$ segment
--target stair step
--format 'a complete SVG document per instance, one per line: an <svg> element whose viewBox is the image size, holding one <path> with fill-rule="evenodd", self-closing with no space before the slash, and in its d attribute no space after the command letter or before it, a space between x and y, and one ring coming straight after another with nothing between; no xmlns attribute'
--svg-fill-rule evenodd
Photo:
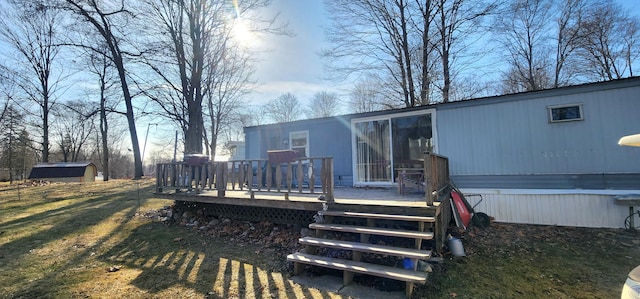
<svg viewBox="0 0 640 299"><path fill-rule="evenodd" d="M321 213L324 215L331 216L354 217L359 218L382 219L391 220L408 221L429 222L431 223L435 222L435 217L423 216L400 215L394 214L389 214L367 213L356 212L340 211L322 211Z"/></svg>
<svg viewBox="0 0 640 299"><path fill-rule="evenodd" d="M389 255L401 257L420 259L428 259L431 255L431 251L427 250L422 250L379 245L345 241L308 237L298 239L300 244L317 246L326 247L363 252L378 254Z"/></svg>
<svg viewBox="0 0 640 299"><path fill-rule="evenodd" d="M433 233L431 232L412 231L404 230L369 227L356 226L333 224L327 224L313 223L309 225L309 229L314 229L334 231L356 233L397 237L412 238L417 239L428 240L433 239Z"/></svg>
<svg viewBox="0 0 640 299"><path fill-rule="evenodd" d="M354 261L333 258L301 253L295 253L287 256L287 260L291 262L296 262L329 268L382 277L408 282L420 283L422 284L426 283L427 273L386 266Z"/></svg>

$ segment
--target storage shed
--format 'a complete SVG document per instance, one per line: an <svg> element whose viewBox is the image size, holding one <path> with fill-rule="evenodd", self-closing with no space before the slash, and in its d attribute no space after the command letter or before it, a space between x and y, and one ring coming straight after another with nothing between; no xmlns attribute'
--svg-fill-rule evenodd
<svg viewBox="0 0 640 299"><path fill-rule="evenodd" d="M38 180L43 180L55 182L94 182L97 174L97 168L92 162L61 162L57 163L41 163L34 166L30 172L29 179Z"/></svg>

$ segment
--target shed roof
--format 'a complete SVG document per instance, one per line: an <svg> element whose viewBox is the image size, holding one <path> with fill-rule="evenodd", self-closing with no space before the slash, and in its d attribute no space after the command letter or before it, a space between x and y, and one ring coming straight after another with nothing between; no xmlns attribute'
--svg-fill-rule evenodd
<svg viewBox="0 0 640 299"><path fill-rule="evenodd" d="M57 163L41 163L33 166L28 179L53 178L76 177L80 177L84 176L86 168L90 166L95 169L95 165L90 162L61 162Z"/></svg>

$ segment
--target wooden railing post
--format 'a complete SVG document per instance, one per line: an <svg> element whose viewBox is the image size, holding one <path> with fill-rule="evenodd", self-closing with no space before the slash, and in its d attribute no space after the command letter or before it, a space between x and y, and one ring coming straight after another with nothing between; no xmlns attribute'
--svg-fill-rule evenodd
<svg viewBox="0 0 640 299"><path fill-rule="evenodd" d="M156 167L156 193L161 193L163 190L164 181L162 180L163 176L164 168L162 164L157 164Z"/></svg>
<svg viewBox="0 0 640 299"><path fill-rule="evenodd" d="M448 158L434 154L429 152L425 152L424 161L425 187L425 200L428 205L433 205L433 202L438 199L441 193L449 183L449 171Z"/></svg>
<svg viewBox="0 0 640 299"><path fill-rule="evenodd" d="M227 172L227 163L225 162L218 162L217 164L216 179L216 188L218 193L218 197L222 198L225 197L226 189L226 181L225 177Z"/></svg>
<svg viewBox="0 0 640 299"><path fill-rule="evenodd" d="M325 194L325 198L327 202L334 202L334 179L333 162L333 158L326 158L326 171L327 175L326 176L326 180L325 180L327 185Z"/></svg>
<svg viewBox="0 0 640 299"><path fill-rule="evenodd" d="M217 162L211 161L200 165L192 165L182 162L160 163L156 164L157 171L156 176L156 193L168 192L167 188L173 188L177 192L196 189L197 192L207 190L217 190L220 197L225 197L227 189L234 190L244 190L246 183L246 188L251 191L273 191L289 193L293 192L317 194L322 193L328 201L332 201L334 197L333 157L304 157L280 164L271 163L267 160L242 160L223 162ZM320 176L320 186L317 186L316 177ZM254 166L256 167L254 179Z"/></svg>

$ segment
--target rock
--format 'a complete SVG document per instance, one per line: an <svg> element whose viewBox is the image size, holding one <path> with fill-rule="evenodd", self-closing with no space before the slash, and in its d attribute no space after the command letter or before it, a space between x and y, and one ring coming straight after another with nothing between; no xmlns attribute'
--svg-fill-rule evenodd
<svg viewBox="0 0 640 299"><path fill-rule="evenodd" d="M422 260L418 260L417 269L419 271L423 272L432 273L433 271L433 269L431 265L426 262Z"/></svg>
<svg viewBox="0 0 640 299"><path fill-rule="evenodd" d="M215 219L210 220L208 224L208 226L215 226L219 224L220 222L220 220L213 218Z"/></svg>
<svg viewBox="0 0 640 299"><path fill-rule="evenodd" d="M188 219L193 218L193 213L189 211L185 211L182 215L183 220L184 219Z"/></svg>

